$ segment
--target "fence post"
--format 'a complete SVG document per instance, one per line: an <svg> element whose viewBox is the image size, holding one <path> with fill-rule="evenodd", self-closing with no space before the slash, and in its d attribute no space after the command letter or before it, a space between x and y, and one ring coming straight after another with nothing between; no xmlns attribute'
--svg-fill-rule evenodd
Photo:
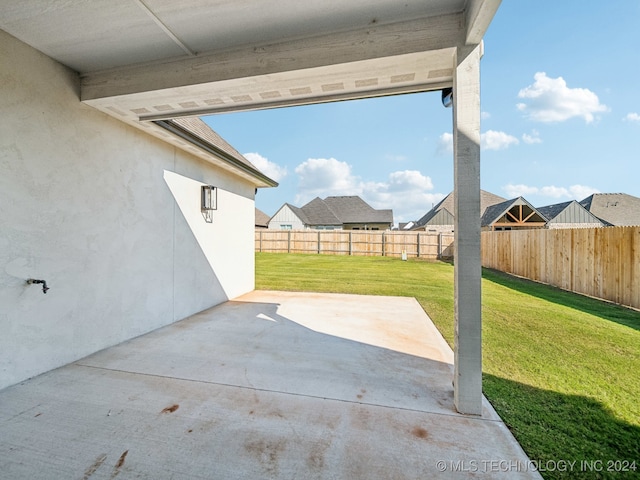
<svg viewBox="0 0 640 480"><path fill-rule="evenodd" d="M419 230L416 234L417 258L420 258L420 235Z"/></svg>
<svg viewBox="0 0 640 480"><path fill-rule="evenodd" d="M442 243L443 245L442 238L442 233L441 231L438 235L437 246L437 259L442 259Z"/></svg>
<svg viewBox="0 0 640 480"><path fill-rule="evenodd" d="M262 230L260 230L259 233L259 252L262 252Z"/></svg>
<svg viewBox="0 0 640 480"><path fill-rule="evenodd" d="M287 243L288 241L287 249L287 253L291 253L291 230L288 230L288 238Z"/></svg>
<svg viewBox="0 0 640 480"><path fill-rule="evenodd" d="M349 243L349 254L350 256L353 255L352 240L352 233L350 230L348 235Z"/></svg>
<svg viewBox="0 0 640 480"><path fill-rule="evenodd" d="M321 250L321 233L322 232L318 231L317 236L317 253L320 254Z"/></svg>
<svg viewBox="0 0 640 480"><path fill-rule="evenodd" d="M385 242L385 232L382 232L382 256L385 256L386 247Z"/></svg>

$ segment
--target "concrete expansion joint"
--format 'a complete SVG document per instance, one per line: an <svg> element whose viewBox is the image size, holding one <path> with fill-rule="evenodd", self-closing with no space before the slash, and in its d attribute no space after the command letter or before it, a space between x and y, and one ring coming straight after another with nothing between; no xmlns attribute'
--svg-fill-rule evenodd
<svg viewBox="0 0 640 480"><path fill-rule="evenodd" d="M479 415L472 415L455 412L448 413L419 409L368 402L350 400L332 397L320 396L262 388L257 387L193 379L164 375L109 368L76 362L72 365L94 369L108 371L131 375L136 375L167 379L185 382L214 385L224 387L242 389L257 392L262 392L294 397L309 398L326 401L360 405L385 409L428 414L449 417L459 418L463 417L470 420L475 420L502 423L500 419L485 418Z"/></svg>

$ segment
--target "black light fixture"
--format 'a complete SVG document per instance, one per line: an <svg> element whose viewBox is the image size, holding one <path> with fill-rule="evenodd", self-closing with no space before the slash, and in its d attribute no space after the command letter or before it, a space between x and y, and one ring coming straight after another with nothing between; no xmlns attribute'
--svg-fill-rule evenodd
<svg viewBox="0 0 640 480"><path fill-rule="evenodd" d="M207 223L212 223L213 219L213 211L217 209L217 187L210 185L203 185L201 188L201 211L204 218Z"/></svg>
<svg viewBox="0 0 640 480"><path fill-rule="evenodd" d="M448 108L452 106L453 104L453 89L450 87L442 89L442 95L441 99L444 106L444 107Z"/></svg>

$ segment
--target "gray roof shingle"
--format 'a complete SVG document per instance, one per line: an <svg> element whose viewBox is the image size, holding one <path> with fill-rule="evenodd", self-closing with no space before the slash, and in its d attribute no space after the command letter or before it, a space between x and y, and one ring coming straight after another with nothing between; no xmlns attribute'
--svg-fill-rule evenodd
<svg viewBox="0 0 640 480"><path fill-rule="evenodd" d="M325 225L338 226L348 224L388 224L390 227L393 223L393 212L389 209L378 210L374 209L358 196L334 196L323 199L317 197L302 207L298 208L287 204L306 225L312 226Z"/></svg>
<svg viewBox="0 0 640 480"><path fill-rule="evenodd" d="M265 213L257 208L255 208L255 225L256 227L260 227L267 228L270 218L270 216Z"/></svg>
<svg viewBox="0 0 640 480"><path fill-rule="evenodd" d="M565 210L573 201L567 201L569 202L564 202L556 204L549 205L537 208L538 212L545 216L548 220L552 220Z"/></svg>
<svg viewBox="0 0 640 480"><path fill-rule="evenodd" d="M599 193L593 194L579 202L584 207L591 213L605 222L610 225L617 226L635 226L640 225L640 198L630 195L622 193Z"/></svg>
<svg viewBox="0 0 640 480"><path fill-rule="evenodd" d="M434 218L440 210L447 210L453 217L453 213L455 210L455 192L451 192L447 196L416 222L416 227L421 227L427 224L430 220ZM481 190L480 193L480 215L482 216L488 207L492 205L506 201L506 199L487 191Z"/></svg>
<svg viewBox="0 0 640 480"><path fill-rule="evenodd" d="M358 196L333 196L325 198L324 201L337 218L344 224L386 223L393 224L393 214L391 209L378 210L374 209Z"/></svg>
<svg viewBox="0 0 640 480"><path fill-rule="evenodd" d="M338 226L342 224L339 218L335 215L324 201L318 197L317 197L302 207L302 209L307 216L308 222L304 222L309 225L331 225Z"/></svg>

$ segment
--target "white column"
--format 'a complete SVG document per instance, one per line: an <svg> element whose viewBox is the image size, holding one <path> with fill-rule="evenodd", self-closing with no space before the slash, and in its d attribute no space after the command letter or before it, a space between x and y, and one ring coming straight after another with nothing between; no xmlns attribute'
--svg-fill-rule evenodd
<svg viewBox="0 0 640 480"><path fill-rule="evenodd" d="M454 404L459 413L478 415L482 414L481 268L480 245L480 76L479 65L482 47L478 45L459 48L456 54L453 87L454 186L455 196L455 274L455 317Z"/></svg>

